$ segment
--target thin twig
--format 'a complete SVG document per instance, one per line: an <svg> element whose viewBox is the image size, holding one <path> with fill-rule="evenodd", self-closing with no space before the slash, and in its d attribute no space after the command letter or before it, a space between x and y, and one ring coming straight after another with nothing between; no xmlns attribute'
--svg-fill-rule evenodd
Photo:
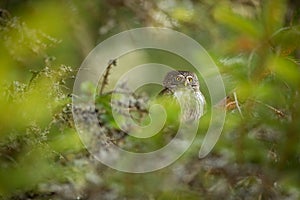
<svg viewBox="0 0 300 200"><path fill-rule="evenodd" d="M282 117L286 117L286 114L283 112L269 105L258 100L253 100L252 98L252 102L253 101L260 104L265 106L273 111L278 115Z"/></svg>
<svg viewBox="0 0 300 200"><path fill-rule="evenodd" d="M100 92L99 92L101 96L103 93L103 91L105 87L108 83L108 81L109 73L112 68L112 66L116 66L117 64L116 59L111 59L113 60L110 60L107 67L104 75L103 78L101 85Z"/></svg>
<svg viewBox="0 0 300 200"><path fill-rule="evenodd" d="M247 61L247 70L248 68L247 74L248 80L250 80L251 72L251 64L253 59L258 47L257 47L255 48L254 48L251 52Z"/></svg>
<svg viewBox="0 0 300 200"><path fill-rule="evenodd" d="M244 118L244 117L240 108L237 97L236 92L233 93L236 106L242 118Z"/></svg>

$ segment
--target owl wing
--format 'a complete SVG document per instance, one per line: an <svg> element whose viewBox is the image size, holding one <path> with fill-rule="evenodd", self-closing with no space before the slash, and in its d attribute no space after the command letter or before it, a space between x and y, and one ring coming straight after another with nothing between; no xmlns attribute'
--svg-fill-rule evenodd
<svg viewBox="0 0 300 200"><path fill-rule="evenodd" d="M173 96L174 93L169 89L168 88L164 88L158 95L159 96Z"/></svg>
<svg viewBox="0 0 300 200"><path fill-rule="evenodd" d="M199 116L200 114L199 118L203 115L205 111L205 107L206 103L205 98L201 92L197 92L195 93L196 97L197 101L198 101L199 107L199 112L200 110Z"/></svg>

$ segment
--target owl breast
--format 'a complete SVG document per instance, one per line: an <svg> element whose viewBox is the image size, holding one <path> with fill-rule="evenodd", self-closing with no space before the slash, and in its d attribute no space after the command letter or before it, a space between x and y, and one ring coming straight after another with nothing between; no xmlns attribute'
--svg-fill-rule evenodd
<svg viewBox="0 0 300 200"><path fill-rule="evenodd" d="M184 89L177 90L174 92L174 96L178 101L180 103L182 120L185 121L190 121L199 120L200 118L204 113L205 99L201 92L195 92L195 91L191 89L186 88Z"/></svg>

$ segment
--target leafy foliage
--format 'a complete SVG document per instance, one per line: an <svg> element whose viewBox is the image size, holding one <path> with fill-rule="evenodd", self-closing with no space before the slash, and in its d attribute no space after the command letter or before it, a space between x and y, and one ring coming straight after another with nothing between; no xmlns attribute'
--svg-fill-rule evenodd
<svg viewBox="0 0 300 200"><path fill-rule="evenodd" d="M143 1L134 0L56 1L50 3L45 1L36 2L28 1L4 1L0 3L0 130L0 198L11 199L183 199L299 199L299 169L300 145L299 141L300 101L299 97L300 83L299 63L300 55L300 18L299 3L295 1L280 0L182 1L173 0ZM208 157L199 160L197 154L210 120L210 111L201 119L198 134L191 148L174 164L156 172L144 174L129 174L115 171L97 162L84 148L76 132L71 111L71 91L74 73L88 52L100 41L123 30L144 26L157 26L168 27L182 32L192 37L205 47L219 67L228 93L226 122L221 137L213 151ZM126 135L115 123L110 105L111 95L109 85L120 62L112 68L117 63L110 63L111 68L99 87L101 92L96 101L96 110L84 107L77 108L84 118L86 113L93 113L97 115L100 124L105 130L105 137L122 147L131 151L142 152L159 148L173 138L177 113L169 113L167 123L175 125L147 141L140 141ZM127 94L133 103L131 115L143 125L149 122L148 114L147 95L139 94ZM172 66L178 62L164 53L149 52L148 60L169 60ZM81 87L88 93L92 86L87 83ZM169 110L176 110L171 103ZM205 96L210 97L203 86Z"/></svg>

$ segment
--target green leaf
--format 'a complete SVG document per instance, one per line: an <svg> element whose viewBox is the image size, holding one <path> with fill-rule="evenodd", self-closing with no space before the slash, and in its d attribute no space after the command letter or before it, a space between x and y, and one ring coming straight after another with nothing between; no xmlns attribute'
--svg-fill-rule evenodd
<svg viewBox="0 0 300 200"><path fill-rule="evenodd" d="M297 64L292 61L285 58L279 57L271 57L267 63L270 70L274 72L278 77L289 84L293 86L295 86L299 85L300 81L300 75L299 66L297 66Z"/></svg>
<svg viewBox="0 0 300 200"><path fill-rule="evenodd" d="M242 33L248 35L252 37L257 38L261 35L261 24L260 24L256 21L242 17L242 16L235 13L230 9L229 5L222 5L217 7L214 11L214 18L219 22L227 26L238 33Z"/></svg>

